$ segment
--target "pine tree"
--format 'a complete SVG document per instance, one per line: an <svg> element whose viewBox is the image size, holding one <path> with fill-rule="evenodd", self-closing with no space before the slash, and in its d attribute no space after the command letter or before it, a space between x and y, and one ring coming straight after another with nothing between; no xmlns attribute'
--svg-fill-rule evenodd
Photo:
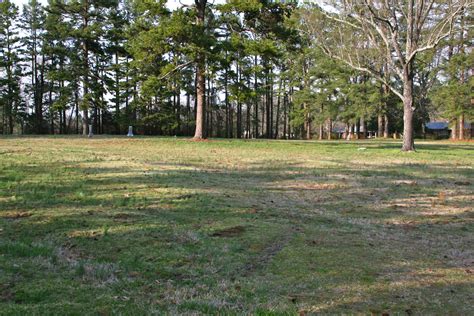
<svg viewBox="0 0 474 316"><path fill-rule="evenodd" d="M34 117L32 123L34 131L39 134L43 133L43 94L44 84L41 78L44 78L44 67L42 67L41 54L43 42L43 38L45 17L44 11L42 5L36 0L30 0L28 4L24 5L22 15L20 20L24 35L22 39L22 52L28 71L23 75L30 77L25 89L25 94L32 102L31 108L32 108Z"/></svg>
<svg viewBox="0 0 474 316"><path fill-rule="evenodd" d="M7 0L0 3L0 82L0 105L2 108L2 128L3 134L13 134L15 126L20 122L22 127L24 122L20 119L25 117L25 111L21 97L20 85L22 73L21 64L21 58L19 52L19 48L20 40L18 28L16 24L18 17L18 7L10 1Z"/></svg>

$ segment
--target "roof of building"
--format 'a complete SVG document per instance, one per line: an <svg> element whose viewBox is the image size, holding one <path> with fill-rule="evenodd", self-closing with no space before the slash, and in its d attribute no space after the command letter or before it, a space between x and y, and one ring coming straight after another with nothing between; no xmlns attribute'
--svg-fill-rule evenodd
<svg viewBox="0 0 474 316"><path fill-rule="evenodd" d="M425 124L426 129L437 130L449 129L449 123L446 121L433 121ZM471 128L473 123L467 122L464 123L464 128L467 129Z"/></svg>
<svg viewBox="0 0 474 316"><path fill-rule="evenodd" d="M425 124L426 128L428 129L435 130L439 130L448 129L449 125L448 122L443 121L439 121L437 122L429 122Z"/></svg>

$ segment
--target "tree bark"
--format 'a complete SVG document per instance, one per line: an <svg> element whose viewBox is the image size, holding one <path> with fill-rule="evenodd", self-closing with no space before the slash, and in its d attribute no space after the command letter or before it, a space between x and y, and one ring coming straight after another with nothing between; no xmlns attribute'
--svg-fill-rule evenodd
<svg viewBox="0 0 474 316"><path fill-rule="evenodd" d="M54 119L54 113L52 107L52 92L54 88L54 81L51 81L49 90L48 103L50 111L50 133L54 135L55 134Z"/></svg>
<svg viewBox="0 0 474 316"><path fill-rule="evenodd" d="M196 97L197 101L196 108L196 126L195 130L194 139L203 139L204 125L205 94L206 90L205 83L206 83L205 72L205 60L204 56L198 56L197 60L196 75ZM195 0L195 4L197 13L196 18L196 24L199 26L204 27L205 11L207 0Z"/></svg>
<svg viewBox="0 0 474 316"><path fill-rule="evenodd" d="M465 119L464 114L461 114L459 117L459 140L464 140L464 129Z"/></svg>
<svg viewBox="0 0 474 316"><path fill-rule="evenodd" d="M229 138L231 134L230 131L230 125L231 127L230 120L230 105L229 101L228 84L228 67L226 67L224 75L224 92L225 110L225 114L226 118L225 123L225 138ZM226 52L226 59L227 57L227 50Z"/></svg>
<svg viewBox="0 0 474 316"><path fill-rule="evenodd" d="M266 129L266 133L265 138L271 138L271 121L270 100L270 90L269 88L270 82L269 78L270 74L269 66L267 62L265 62L266 73L265 78L265 116L266 126L265 124Z"/></svg>
<svg viewBox="0 0 474 316"><path fill-rule="evenodd" d="M190 99L190 95L189 91L186 91L186 113L187 117L186 124L186 135L190 135L191 132L190 127L191 112Z"/></svg>
<svg viewBox="0 0 474 316"><path fill-rule="evenodd" d="M275 129L274 138L277 139L279 134L279 128L280 114L281 100L282 82L283 81L281 77L282 76L280 76L278 92L277 99L277 105L275 123Z"/></svg>
<svg viewBox="0 0 474 316"><path fill-rule="evenodd" d="M273 83L274 78L273 71L273 67L272 65L270 70L269 77L269 88L268 86L269 94L269 108L270 112L269 117L269 138L272 139L273 137L273 129L274 113L273 94L273 90L274 81Z"/></svg>
<svg viewBox="0 0 474 316"><path fill-rule="evenodd" d="M383 136L384 138L388 138L389 134L389 122L387 114L384 114L384 129Z"/></svg>
<svg viewBox="0 0 474 316"><path fill-rule="evenodd" d="M204 109L205 87L205 83L204 66L202 62L198 62L196 77L197 77L196 94L196 125L194 137L196 139L203 139L204 115Z"/></svg>
<svg viewBox="0 0 474 316"><path fill-rule="evenodd" d="M89 55L87 39L83 39L82 44L84 63L83 89L83 115L82 122L83 128L82 132L83 136L88 136L88 127L89 123L88 114L88 100L89 99L88 92L89 63L88 61ZM88 22L89 5L88 0L83 1L84 8L83 25L83 30L87 29L89 20Z"/></svg>
<svg viewBox="0 0 474 316"><path fill-rule="evenodd" d="M306 116L306 138L307 140L311 140L312 136L311 125L311 121L309 117L309 113L307 113Z"/></svg>
<svg viewBox="0 0 474 316"><path fill-rule="evenodd" d="M79 134L79 98L77 88L76 88L74 92L75 100L75 108L76 130L76 134Z"/></svg>
<svg viewBox="0 0 474 316"><path fill-rule="evenodd" d="M304 116L303 133L302 137L307 140L311 139L311 126L309 118L308 107L307 103L303 103Z"/></svg>
<svg viewBox="0 0 474 316"><path fill-rule="evenodd" d="M327 123L328 128L327 139L330 140L332 139L332 122L331 118L328 118Z"/></svg>
<svg viewBox="0 0 474 316"><path fill-rule="evenodd" d="M37 95L38 101L38 113L37 119L40 124L38 128L38 132L43 133L43 119L44 121L43 114L43 97L45 82L44 78L45 76L45 57L44 52L42 55L41 68L40 83L38 88L39 90Z"/></svg>
<svg viewBox="0 0 474 316"><path fill-rule="evenodd" d="M451 138L452 140L456 140L458 136L457 129L458 123L457 119L454 119L453 122L452 130L451 134Z"/></svg>
<svg viewBox="0 0 474 316"><path fill-rule="evenodd" d="M254 88L256 96L255 97L255 138L259 138L259 125L258 100L258 83L257 72L258 58L256 54L254 57L254 70L255 68L254 75Z"/></svg>
<svg viewBox="0 0 474 316"><path fill-rule="evenodd" d="M285 93L283 97L283 109L284 113L283 124L283 137L284 139L288 139L287 127L288 115L288 111L287 106L288 102L286 92Z"/></svg>
<svg viewBox="0 0 474 316"><path fill-rule="evenodd" d="M353 124L348 124L347 127L347 140L351 140L353 137Z"/></svg>
<svg viewBox="0 0 474 316"><path fill-rule="evenodd" d="M364 139L366 138L366 127L365 118L362 116L360 119L360 130L361 138Z"/></svg>
<svg viewBox="0 0 474 316"><path fill-rule="evenodd" d="M405 70L404 78L403 83L403 103L404 113L403 118L404 126L402 151L410 152L415 150L414 143L413 117L414 110L413 103L413 77L410 70L408 65Z"/></svg>
<svg viewBox="0 0 474 316"><path fill-rule="evenodd" d="M119 63L118 52L115 52L115 104L115 112L116 122L115 120L116 128L116 133L119 134L121 133L120 128L120 119L119 121L120 113L120 88L119 67Z"/></svg>
<svg viewBox="0 0 474 316"><path fill-rule="evenodd" d="M237 138L242 138L242 105L240 97L240 92L241 86L240 88L241 77L240 60L239 62L240 56L240 54L237 55L238 59L236 62L236 76L238 84L239 97L237 101Z"/></svg>
<svg viewBox="0 0 474 316"><path fill-rule="evenodd" d="M377 125L378 129L377 130L377 137L382 137L384 127L383 122L383 115L381 114L379 114L377 118Z"/></svg>

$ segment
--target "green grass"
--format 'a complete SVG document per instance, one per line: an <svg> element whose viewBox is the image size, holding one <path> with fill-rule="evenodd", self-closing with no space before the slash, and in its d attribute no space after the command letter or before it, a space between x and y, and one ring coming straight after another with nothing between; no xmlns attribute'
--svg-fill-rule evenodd
<svg viewBox="0 0 474 316"><path fill-rule="evenodd" d="M399 151L400 144L392 141L316 142L290 141L225 141L194 142L177 138L141 138L13 137L0 139L0 314L13 315L38 314L202 314L335 313L446 314L465 315L473 312L474 268L474 143L418 142L416 154Z"/></svg>

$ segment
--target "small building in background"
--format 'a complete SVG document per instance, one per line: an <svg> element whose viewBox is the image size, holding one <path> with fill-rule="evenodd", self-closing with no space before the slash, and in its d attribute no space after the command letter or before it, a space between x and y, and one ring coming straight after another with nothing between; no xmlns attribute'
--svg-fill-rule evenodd
<svg viewBox="0 0 474 316"><path fill-rule="evenodd" d="M425 137L429 139L446 139L451 138L452 129L449 126L449 121L432 121L425 124ZM472 139L474 135L474 124L470 122L465 122L464 127L464 139Z"/></svg>
<svg viewBox="0 0 474 316"><path fill-rule="evenodd" d="M425 132L426 138L431 139L448 139L450 138L451 130L449 127L449 123L446 121L433 121L425 124Z"/></svg>
<svg viewBox="0 0 474 316"><path fill-rule="evenodd" d="M465 122L464 127L464 138L467 139L473 139L474 135L474 123L472 122Z"/></svg>

